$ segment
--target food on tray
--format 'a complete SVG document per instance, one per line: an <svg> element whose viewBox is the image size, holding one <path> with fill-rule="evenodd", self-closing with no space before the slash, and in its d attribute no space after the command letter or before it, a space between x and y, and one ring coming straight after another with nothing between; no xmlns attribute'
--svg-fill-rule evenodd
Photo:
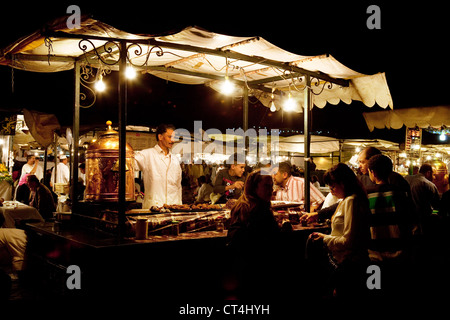
<svg viewBox="0 0 450 320"><path fill-rule="evenodd" d="M151 206L150 211L154 212L163 213L169 213L172 212L168 209L164 207Z"/></svg>
<svg viewBox="0 0 450 320"><path fill-rule="evenodd" d="M167 213L181 211L195 211L202 210L200 211L216 210L220 210L222 207L219 205L203 203L204 204L194 204L170 205L165 204L161 207L153 206L149 209L153 212L163 213Z"/></svg>
<svg viewBox="0 0 450 320"><path fill-rule="evenodd" d="M220 210L221 208L221 206L217 204L213 204L204 203L200 204L197 204L191 205L191 209L194 210Z"/></svg>
<svg viewBox="0 0 450 320"><path fill-rule="evenodd" d="M271 205L272 209L286 208L293 207L302 207L303 205L304 204L300 202L282 201L271 201Z"/></svg>

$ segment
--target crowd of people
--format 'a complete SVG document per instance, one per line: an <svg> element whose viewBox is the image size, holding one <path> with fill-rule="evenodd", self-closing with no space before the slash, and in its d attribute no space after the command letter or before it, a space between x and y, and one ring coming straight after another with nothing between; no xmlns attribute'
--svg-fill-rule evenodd
<svg viewBox="0 0 450 320"><path fill-rule="evenodd" d="M233 160L234 155L222 164L206 164L203 160L203 164L187 164L181 163L182 175L181 185L182 191L182 203L186 204L197 203L209 203L207 202L221 203L226 202L226 200L239 198L244 185L244 182L249 173L259 168L266 168L267 174L273 175L276 190L281 190L284 192L274 193L278 196L272 200L286 200L296 202L302 201L302 196L304 187L303 172L299 167L288 162L281 162L276 167L259 163L253 166L244 163L240 164ZM317 204L323 202L323 195L319 190L320 184L316 174L310 179L314 188L311 188L312 194L311 200ZM143 186L138 189L143 191Z"/></svg>
<svg viewBox="0 0 450 320"><path fill-rule="evenodd" d="M157 128L157 146L136 153L136 166L142 173L143 208L168 204L195 203L228 203L232 200L230 224L227 235L227 248L233 267L231 271L237 284L236 295L242 298L258 295L267 296L276 292L277 282L271 275L274 262L281 263L280 255L284 231L278 224L271 209L271 200L300 202L304 200L304 184L310 183L310 201L318 209L313 212L305 212L300 219L308 222L329 221L331 232L327 233L315 232L309 235L306 246L308 273L312 273L314 279L324 279L323 283L315 283L315 294L340 297L359 296L367 294L367 265L377 265L382 271L388 294L398 294L395 288L405 288L406 279L404 273L420 254L421 239L429 239L435 231L435 211L439 210L442 218L448 218L450 211L450 190L441 195L433 182L433 167L425 163L415 175L404 177L394 171L391 159L381 153L378 149L370 147L360 152L358 173L343 163L336 164L323 175L323 183L329 186L330 192L326 197L317 187L316 181L305 182L304 178L299 176L298 169L288 162L282 162L272 166L268 165L248 166L234 153L223 166L211 166L204 163L188 165L180 163L172 153L174 126L162 125ZM55 209L51 205L52 193L39 180L36 167L30 158L19 184L16 197L25 199L31 205L36 206L44 218L50 218ZM28 193L20 188L25 183L28 187Z"/></svg>
<svg viewBox="0 0 450 320"><path fill-rule="evenodd" d="M355 173L348 165L339 163L327 171L324 176L324 183L330 187L332 201L320 201L322 208L316 212L305 213L300 220L314 221L330 219L331 230L329 234L315 232L310 235L307 242L308 272L312 274L315 281L311 291L322 297L327 296L360 298L369 293L367 282L367 269L369 265L379 267L383 275L383 295L393 298L397 295L405 295L412 286L412 271L418 260L425 258L436 230L434 221L439 218L432 213L439 208L444 216L447 212L449 191L442 195L442 200L433 181L433 168L428 164L424 163L417 174L405 178L394 171L391 159L381 153L378 149L370 147L362 151L359 156L359 172ZM268 218L264 210L258 209L262 204L270 205L267 199L255 192L249 197L244 188L244 194L239 198L238 203L252 203L248 205L235 206L231 212L231 226L228 234L229 242L233 248L239 248L235 255L241 260L240 267L245 269L252 267L253 272L247 271L243 285L248 284L248 279L255 275L255 269L265 269L265 265L247 253L254 252L265 252L265 256L270 255L270 248L278 242L270 240L278 233L273 230L273 215ZM258 190L265 187L269 193L273 188L270 182L259 179L258 185L251 185L251 180L245 181L245 189ZM284 164L279 164L278 170L272 177L273 183L277 184L277 179L285 173ZM287 186L286 200L294 197L288 195L294 188ZM256 281L251 286L260 294L263 289L257 286ZM274 254L271 261L279 261L280 257ZM247 254L241 254L244 247ZM256 260L258 267L252 265Z"/></svg>
<svg viewBox="0 0 450 320"><path fill-rule="evenodd" d="M324 285L324 289L332 289L331 294L339 296L358 295L367 290L364 273L368 264L379 266L383 271L384 279L391 284L390 289L402 287L398 282L405 278L401 273L417 256L419 248L417 239L428 239L433 232L433 211L440 209L442 213L447 211L449 194L440 196L433 182L433 171L430 165L424 163L417 174L406 178L394 171L392 161L375 148L369 147L362 151L358 156L359 167L356 173L346 164L339 163L325 173L323 182L330 187L331 193L326 197L310 182L310 199L320 210L304 213L301 221L330 220L331 234L315 232L310 235L307 250L310 254L313 273L321 272L322 278L334 280ZM250 253L263 253L267 256L277 242L274 238L279 234L270 206L270 200L303 201L304 178L293 175L294 170L291 164L287 162L276 164L275 169L262 165L256 168L249 167L235 155L229 158L223 168L215 168L204 165L182 165L169 153L173 142L173 126L160 129L158 136L159 152L155 153L164 164L166 179L163 184L151 184L151 195L158 188L163 196L162 201L189 202L202 201L220 203L236 200L231 212L231 224L228 234L228 243L243 268L248 268L241 280L245 283L258 288L255 292L264 292L256 285L263 275L255 269L266 270L263 262ZM170 185L176 197L168 197L166 185ZM170 174L169 164L177 167L176 174ZM141 166L146 182L146 168ZM153 176L158 174L147 168ZM147 193L148 184L143 183ZM255 281L248 280L256 275ZM320 255L313 251L323 251Z"/></svg>

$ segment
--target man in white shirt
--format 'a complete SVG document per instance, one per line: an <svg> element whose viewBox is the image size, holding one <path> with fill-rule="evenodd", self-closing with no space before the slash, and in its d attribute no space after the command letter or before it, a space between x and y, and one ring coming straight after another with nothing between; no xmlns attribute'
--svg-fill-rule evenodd
<svg viewBox="0 0 450 320"><path fill-rule="evenodd" d="M162 206L166 204L170 205L175 204L182 204L182 186L181 188L182 172L178 158L171 153L171 149L174 143L174 134L175 126L162 124L156 130L157 144L155 147L136 152L135 159L138 169L143 172L144 190L144 197L143 208L149 208L153 206Z"/></svg>
<svg viewBox="0 0 450 320"><path fill-rule="evenodd" d="M55 183L59 183L68 184L70 180L70 170L68 166L67 167L68 160L66 156L64 155L59 156L60 162L56 167L56 181L55 178L55 168L52 169L51 182L53 186Z"/></svg>
<svg viewBox="0 0 450 320"><path fill-rule="evenodd" d="M26 175L24 174L30 174L35 175L40 181L43 177L43 169L39 164L39 158L37 158L33 155L29 154L28 156L27 154L27 163L22 166L21 175L19 181Z"/></svg>

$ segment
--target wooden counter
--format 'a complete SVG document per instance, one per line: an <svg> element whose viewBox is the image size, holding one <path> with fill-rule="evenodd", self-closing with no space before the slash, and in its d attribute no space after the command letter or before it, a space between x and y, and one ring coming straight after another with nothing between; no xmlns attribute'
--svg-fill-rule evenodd
<svg viewBox="0 0 450 320"><path fill-rule="evenodd" d="M28 238L27 261L27 270L33 279L39 279L38 283L49 297L101 297L136 297L160 298L165 295L180 300L187 298L223 299L223 275L229 267L229 259L225 244L227 232L210 231L190 233L183 233L177 236L151 236L148 240L118 239L105 233L71 225L56 226L51 222L26 224ZM300 269L303 260L305 241L310 232L319 230L324 231L326 227L304 227L297 225L289 235L283 249L291 255L289 268ZM68 290L65 282L69 276L66 269L71 265L80 266L82 286L81 290Z"/></svg>

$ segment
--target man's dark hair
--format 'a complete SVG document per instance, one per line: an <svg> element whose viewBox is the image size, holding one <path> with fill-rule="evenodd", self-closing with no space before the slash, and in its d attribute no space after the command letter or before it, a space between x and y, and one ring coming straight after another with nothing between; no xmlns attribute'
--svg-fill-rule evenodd
<svg viewBox="0 0 450 320"><path fill-rule="evenodd" d="M432 172L433 170L433 169L432 165L428 163L424 163L424 165L423 163L419 170L419 173L424 174L426 174L428 172Z"/></svg>
<svg viewBox="0 0 450 320"><path fill-rule="evenodd" d="M36 175L28 175L27 180L27 182L35 182L39 184L40 182L38 178L37 179Z"/></svg>
<svg viewBox="0 0 450 320"><path fill-rule="evenodd" d="M241 153L243 154L233 153L225 162L225 166L229 168L233 165L241 164L245 164L245 154Z"/></svg>
<svg viewBox="0 0 450 320"><path fill-rule="evenodd" d="M382 152L378 149L374 147L368 147L363 150L363 151L365 154L365 159L367 159L367 160L376 155L382 154L380 153Z"/></svg>
<svg viewBox="0 0 450 320"><path fill-rule="evenodd" d="M390 158L384 155L380 154L377 154L373 156L368 160L368 168L375 173L376 176L383 181L387 181L389 176L392 172L393 168L392 162Z"/></svg>
<svg viewBox="0 0 450 320"><path fill-rule="evenodd" d="M283 173L287 173L289 177L292 173L292 166L289 162L285 161L278 164L278 170Z"/></svg>
<svg viewBox="0 0 450 320"><path fill-rule="evenodd" d="M175 126L171 124L160 124L156 129L156 138L158 142L159 140L159 134L164 134L169 129L176 130Z"/></svg>

